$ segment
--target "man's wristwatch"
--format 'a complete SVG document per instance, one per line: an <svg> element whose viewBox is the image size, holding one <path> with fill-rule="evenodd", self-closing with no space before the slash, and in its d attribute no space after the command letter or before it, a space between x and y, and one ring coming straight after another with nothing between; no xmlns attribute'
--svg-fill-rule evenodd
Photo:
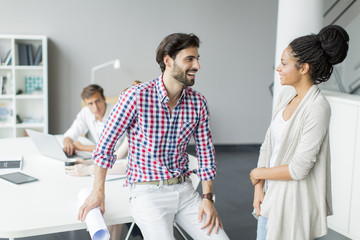
<svg viewBox="0 0 360 240"><path fill-rule="evenodd" d="M215 201L215 194L211 193L206 193L208 194L203 194L202 197L203 199L207 199L214 203Z"/></svg>

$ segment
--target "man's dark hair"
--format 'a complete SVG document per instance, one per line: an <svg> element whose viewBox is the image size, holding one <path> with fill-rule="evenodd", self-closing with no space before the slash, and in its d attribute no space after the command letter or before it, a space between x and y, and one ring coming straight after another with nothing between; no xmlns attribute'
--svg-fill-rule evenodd
<svg viewBox="0 0 360 240"><path fill-rule="evenodd" d="M100 93L101 97L104 98L104 93L103 88L98 85L94 84L92 84L84 88L81 94L81 96L83 100L86 99L90 98L90 97L96 93Z"/></svg>
<svg viewBox="0 0 360 240"><path fill-rule="evenodd" d="M195 35L193 33L189 34L179 33L174 33L164 38L162 42L158 45L156 56L156 60L160 66L162 72L164 72L166 67L164 62L163 60L164 56L169 55L174 60L179 51L189 47L195 47L199 48L200 42L199 38Z"/></svg>

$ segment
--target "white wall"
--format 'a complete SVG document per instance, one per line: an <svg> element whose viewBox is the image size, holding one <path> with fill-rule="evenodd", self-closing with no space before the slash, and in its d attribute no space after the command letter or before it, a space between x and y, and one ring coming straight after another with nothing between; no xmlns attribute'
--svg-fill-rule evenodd
<svg viewBox="0 0 360 240"><path fill-rule="evenodd" d="M49 105L50 133L62 133L69 127L80 107L80 92L90 81L91 67L119 57L123 65L120 71L109 68L96 71L95 80L104 87L107 96L116 96L134 80L148 81L160 75L160 70L155 60L155 49L166 35L175 32L195 33L201 39L200 56L201 69L197 75L195 88L207 97L210 107L212 118L211 122L215 144L236 144L261 143L270 120L272 100L268 88L273 80L273 68L274 62L277 4L276 0L256 0L252 1L228 0L224 1L206 0L186 0L182 1L162 0L106 0L102 1L88 0L65 0L61 1L41 0L24 1L20 0L0 0L1 8L0 34L30 34L47 35L49 39Z"/></svg>

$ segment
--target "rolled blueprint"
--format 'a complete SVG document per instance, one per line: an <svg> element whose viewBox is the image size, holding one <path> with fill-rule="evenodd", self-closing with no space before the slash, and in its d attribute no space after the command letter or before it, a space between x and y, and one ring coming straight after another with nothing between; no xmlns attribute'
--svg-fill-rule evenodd
<svg viewBox="0 0 360 240"><path fill-rule="evenodd" d="M92 240L108 240L110 239L110 235L108 231L107 227L105 223L99 207L97 207L89 211L85 219L86 224L90 235ZM89 188L84 188L82 189L81 189L78 195L79 207L80 208L84 202L91 192L92 190Z"/></svg>

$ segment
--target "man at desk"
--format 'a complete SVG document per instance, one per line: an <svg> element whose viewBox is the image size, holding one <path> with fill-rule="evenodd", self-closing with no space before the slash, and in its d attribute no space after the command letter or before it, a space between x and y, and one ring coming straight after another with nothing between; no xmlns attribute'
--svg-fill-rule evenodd
<svg viewBox="0 0 360 240"><path fill-rule="evenodd" d="M216 170L215 155L209 124L209 111L205 97L191 88L195 81L196 72L200 69L198 49L200 42L197 36L190 34L175 33L168 36L161 42L157 50L157 60L163 73L160 77L153 80L131 88L121 95L118 102L110 116L97 146L93 154L95 164L95 177L93 191L79 210L79 219L84 220L89 210L97 206L104 212L105 186L105 178L108 168L112 167L116 159L113 149L118 138L126 132L129 139L128 167L126 185L131 184L131 209L134 220L139 227L145 239L173 239L173 222L176 221L193 239L229 239L222 227L221 221L214 206L213 182ZM199 166L197 173L202 182L203 198L194 190L188 177L192 171L188 168L189 160L185 149L193 135L195 139Z"/></svg>
<svg viewBox="0 0 360 240"><path fill-rule="evenodd" d="M89 131L94 141L98 141L99 138L108 117L111 111L113 106L105 102L105 98L103 88L95 84L91 84L83 89L81 96L86 106L81 109L73 123L71 127L64 133L63 148L67 155L72 155L75 151L75 150L92 152L95 148L95 145L83 145L76 139Z"/></svg>

